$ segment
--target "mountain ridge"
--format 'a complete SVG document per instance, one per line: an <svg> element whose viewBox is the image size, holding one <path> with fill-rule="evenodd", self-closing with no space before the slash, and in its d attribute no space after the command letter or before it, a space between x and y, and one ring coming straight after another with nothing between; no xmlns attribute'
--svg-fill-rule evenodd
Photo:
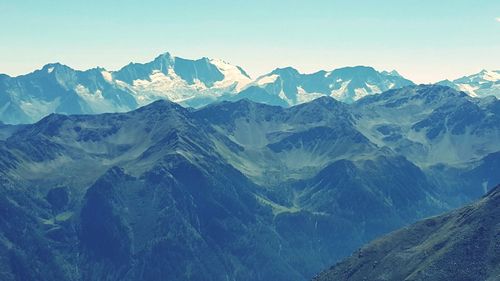
<svg viewBox="0 0 500 281"><path fill-rule="evenodd" d="M50 63L30 73L13 77L6 75L0 75L0 120L9 124L32 123L51 113L78 114L93 114L130 111L158 99L168 99L186 106L198 108L214 102L244 98L259 102L286 107L310 101L321 96L330 96L347 103L352 103L365 96L374 95L395 88L400 88L414 83L404 78L396 71L378 71L371 67L365 66L345 67L329 71L322 70L306 75L291 67L278 68L253 80L241 67L232 65L220 59L204 58L193 60L176 57L168 53L163 53L149 62L141 63L130 63L115 71L111 71L98 67L86 70L77 70L60 63ZM492 70L478 75L484 78L463 78L454 82L439 82L474 96L484 97L497 94L496 87L498 83ZM481 94L476 94L459 85L469 85L469 88L481 87Z"/></svg>
<svg viewBox="0 0 500 281"><path fill-rule="evenodd" d="M188 108L169 100L160 100L130 112L74 115L52 114L31 125L0 126L0 279L56 280L221 280L225 279L303 281L343 258L364 244L384 234L421 219L464 204L489 191L498 177L496 172L500 166L500 150L495 137L499 132L499 100L478 100L445 86L420 85L396 89L349 104L325 97L290 107L267 105L246 99L214 103L198 109ZM434 149L444 148L449 157L436 164ZM471 108L475 118L463 118ZM439 122L442 111L451 117Z"/></svg>
<svg viewBox="0 0 500 281"><path fill-rule="evenodd" d="M475 203L443 215L432 217L382 237L361 248L350 257L321 273L313 279L314 281L345 280L456 280L497 280L500 276L498 245L499 212L500 200L500 186L496 186Z"/></svg>

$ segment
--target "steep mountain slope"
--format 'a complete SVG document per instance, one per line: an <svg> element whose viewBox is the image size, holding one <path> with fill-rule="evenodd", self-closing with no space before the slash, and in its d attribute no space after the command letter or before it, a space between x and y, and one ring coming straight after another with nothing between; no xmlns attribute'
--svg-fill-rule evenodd
<svg viewBox="0 0 500 281"><path fill-rule="evenodd" d="M431 85L419 85L389 91L379 95L365 98L354 104L352 109L356 119L357 129L373 142L381 146L387 146L397 154L402 155L419 167L436 186L442 195L453 200L452 205L459 206L479 197L496 184L492 179L493 170L482 164L487 157L500 151L500 144L496 141L500 136L500 120L499 101L493 97L481 99L474 98L445 86Z"/></svg>
<svg viewBox="0 0 500 281"><path fill-rule="evenodd" d="M261 203L272 208L278 233L283 237L289 237L300 250L303 258L297 265L312 271L314 263L321 264L332 258L328 252L333 251L337 257L344 255L355 245L360 245L377 236L423 216L446 208L447 203L439 200L433 186L419 168L387 149L376 146L356 130L354 117L350 113L348 106L329 97L322 97L313 101L286 109L279 107L253 103L247 100L211 105L194 112L195 116L203 123L213 124L215 130L226 135L241 148L231 151L224 149L222 155L226 160L253 181L269 188L257 196ZM353 208L352 202L359 202L361 207ZM337 233L332 238L331 232ZM311 237L315 238L304 244Z"/></svg>
<svg viewBox="0 0 500 281"><path fill-rule="evenodd" d="M481 195L495 183L478 177L470 177L470 171L477 167L483 158L490 154L500 151L500 144L496 141L500 136L500 120L499 101L494 98L476 99L445 86L433 85L429 86L421 85L392 90L376 96L367 97L354 104L353 113L357 118L357 128L371 141L381 146L387 146L396 153L404 156L413 163L420 167L436 184L444 192L460 190L464 194L456 194L456 204L461 204Z"/></svg>
<svg viewBox="0 0 500 281"><path fill-rule="evenodd" d="M500 136L498 100L487 100L472 99L462 93L444 86L417 86L389 91L381 95L366 98L355 104L355 110L359 118L359 128L375 142L387 145L422 166L427 166L440 163L457 164L480 158L490 152L500 150L499 144L495 141Z"/></svg>
<svg viewBox="0 0 500 281"><path fill-rule="evenodd" d="M343 257L359 246L381 234L446 208L446 202L440 201L433 185L418 168L389 150L377 147L355 129L354 119L346 105L325 96L307 104L286 108L258 104L245 100L217 104L198 110L186 109L172 102L159 101L128 113L69 116L53 114L32 125L15 127L0 144L0 277L4 280L28 279L45 280L225 280L306 280L319 270ZM302 163L292 162L294 155L300 155L309 160ZM353 208L353 199L364 208Z"/></svg>
<svg viewBox="0 0 500 281"><path fill-rule="evenodd" d="M3 281L23 277L41 280L161 280L220 280L226 278L242 280L303 280L302 276L272 249L286 243L271 228L271 212L260 205L253 195L257 187L235 169L221 161L214 149L212 141L221 136L198 124L189 115L188 111L177 105L161 101L131 113L93 116L68 116L52 115L15 133L2 144L2 164L9 167L2 170L6 186L2 186L2 232L2 265ZM276 264L269 267L269 272L256 275L252 270L261 262ZM30 230L27 235L15 235L27 225ZM285 257L293 256L291 247L285 247ZM32 250L31 242L47 248ZM8 218L24 215L19 221Z"/></svg>
<svg viewBox="0 0 500 281"><path fill-rule="evenodd" d="M480 97L495 96L496 98L500 98L500 71L495 71L483 70L478 73L473 75L467 76L451 81L447 80L439 82L440 84L451 87L457 90L463 91L472 97Z"/></svg>
<svg viewBox="0 0 500 281"><path fill-rule="evenodd" d="M320 97L310 102L287 108L256 103L246 99L215 103L199 109L185 108L176 103L162 100L130 112L95 115L50 115L31 125L0 125L0 280L59 280L306 280L374 238L420 219L460 205L486 193L498 178L498 149L497 144L499 104L497 99L475 99L447 87L422 85L407 87L364 98L352 104L346 104L329 97ZM203 75L205 83L217 78ZM444 152L435 156L438 147Z"/></svg>
<svg viewBox="0 0 500 281"><path fill-rule="evenodd" d="M339 158L372 153L377 149L354 128L352 117L345 105L328 97L323 97L308 103L287 109L279 107L253 103L247 100L243 100L233 103L223 103L210 106L195 112L195 116L208 123L213 124L216 130L226 135L233 141L244 149L235 151L227 155L227 161L240 170L256 182L267 184L272 184L271 179L277 183L292 179L298 179L312 175L331 162ZM303 161L297 162L298 157Z"/></svg>
<svg viewBox="0 0 500 281"><path fill-rule="evenodd" d="M425 220L381 238L358 250L352 256L315 277L314 281L369 280L495 280L500 279L500 187L496 187L487 195L476 203L447 214Z"/></svg>
<svg viewBox="0 0 500 281"><path fill-rule="evenodd" d="M296 182L288 189L275 189L267 193L269 198L282 198L278 202L268 203L273 209L277 231L282 237L287 237L300 251L302 259L295 266L314 268L313 263L320 264L332 259L332 252L335 259L346 256L353 247L364 244L372 239L395 229L400 225L405 225L419 217L424 217L443 210L444 202L439 202L433 187L419 169L402 158L380 157L372 160L360 161L339 160L329 165L312 178ZM405 181L410 179L414 182L410 184Z"/></svg>

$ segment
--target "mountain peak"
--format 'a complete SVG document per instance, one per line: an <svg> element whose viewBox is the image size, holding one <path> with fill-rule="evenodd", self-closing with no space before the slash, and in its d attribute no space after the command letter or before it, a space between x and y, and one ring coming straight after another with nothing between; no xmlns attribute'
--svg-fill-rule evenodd
<svg viewBox="0 0 500 281"><path fill-rule="evenodd" d="M438 102L438 103L446 101L459 100L456 98L463 98L467 95L445 85L429 84L421 84L419 85L410 85L400 88L392 89L378 95L367 96L357 101L357 106L363 106L369 104L378 104L382 103L389 104L394 108L411 104L411 100L424 100L427 102Z"/></svg>
<svg viewBox="0 0 500 281"><path fill-rule="evenodd" d="M177 58L173 56L168 52L167 52L157 56L152 62L154 64L158 67L162 68L161 69L167 66L168 66L172 65Z"/></svg>
<svg viewBox="0 0 500 281"><path fill-rule="evenodd" d="M336 69L331 72L331 75L346 76L351 76L358 75L365 76L372 75L378 73L373 67L367 66L346 66L348 67L344 67Z"/></svg>
<svg viewBox="0 0 500 281"><path fill-rule="evenodd" d="M73 70L72 68L66 65L62 64L58 62L54 62L56 63L50 63L43 66L41 70L42 71L50 74L51 73L55 71L68 70Z"/></svg>
<svg viewBox="0 0 500 281"><path fill-rule="evenodd" d="M402 77L398 71L394 70L390 71L391 72L387 71L382 71L381 74L386 75L398 77Z"/></svg>
<svg viewBox="0 0 500 281"><path fill-rule="evenodd" d="M347 106L343 103L329 96L321 96L309 102L300 104L292 107L292 109L302 110L305 109L318 113L324 110L331 112L340 110L341 112L345 110Z"/></svg>
<svg viewBox="0 0 500 281"><path fill-rule="evenodd" d="M424 95L435 95L440 94L438 95L458 96L464 96L466 95L450 87L445 85L429 84L419 84L421 85L414 86L416 93Z"/></svg>
<svg viewBox="0 0 500 281"><path fill-rule="evenodd" d="M491 70L482 70L480 73L482 77L484 80L493 82L498 81L500 80L500 72Z"/></svg>
<svg viewBox="0 0 500 281"><path fill-rule="evenodd" d="M342 104L341 102L329 96L321 96L311 101L310 103L325 106L337 106Z"/></svg>
<svg viewBox="0 0 500 281"><path fill-rule="evenodd" d="M164 52L166 53L162 53L157 56L154 60L170 59L174 58L171 54L170 52Z"/></svg>
<svg viewBox="0 0 500 281"><path fill-rule="evenodd" d="M401 77L400 73L398 71L394 70L392 70L392 71L388 73L391 75L396 76L400 76Z"/></svg>
<svg viewBox="0 0 500 281"><path fill-rule="evenodd" d="M353 66L347 66L339 68L339 70L347 69L356 70L363 70L376 71L373 67L369 66L361 65L355 65Z"/></svg>
<svg viewBox="0 0 500 281"><path fill-rule="evenodd" d="M455 89L466 93L472 97L480 97L493 96L500 99L500 87L499 83L500 79L500 71L488 70L484 69L479 72L475 74L470 75L461 77L450 82L444 81L438 83L450 86Z"/></svg>
<svg viewBox="0 0 500 281"><path fill-rule="evenodd" d="M246 98L241 98L237 100L231 101L225 101L220 104L232 109L237 109L245 111L251 109L261 108L268 107L273 107L271 106L266 104L253 101L251 99L244 97Z"/></svg>
<svg viewBox="0 0 500 281"><path fill-rule="evenodd" d="M299 75L300 74L298 70L294 68L289 66L290 67L277 68L273 70L270 74L279 74L277 75L287 74L291 76Z"/></svg>
<svg viewBox="0 0 500 281"><path fill-rule="evenodd" d="M174 108L184 108L177 103L170 101L166 99L159 99L155 101L154 101L147 105L141 108L154 109L164 109L169 108L167 109Z"/></svg>

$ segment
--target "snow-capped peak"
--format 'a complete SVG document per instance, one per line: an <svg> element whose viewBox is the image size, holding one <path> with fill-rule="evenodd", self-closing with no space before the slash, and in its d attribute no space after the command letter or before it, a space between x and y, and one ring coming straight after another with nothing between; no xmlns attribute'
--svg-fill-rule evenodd
<svg viewBox="0 0 500 281"><path fill-rule="evenodd" d="M473 97L479 97L494 96L500 99L500 71L487 70L483 70L478 73L468 76L463 77L452 81L443 81L439 84L447 85L464 92Z"/></svg>
<svg viewBox="0 0 500 281"><path fill-rule="evenodd" d="M251 83L252 79L243 69L237 66L230 64L223 60L219 59L209 59L209 62L217 67L218 70L223 74L224 78L223 80L214 83L214 87L219 88L228 88L234 85L236 87L233 89L239 92L246 86Z"/></svg>
<svg viewBox="0 0 500 281"><path fill-rule="evenodd" d="M484 70L480 72L482 79L483 79L487 81L495 82L500 80L500 71L496 71Z"/></svg>

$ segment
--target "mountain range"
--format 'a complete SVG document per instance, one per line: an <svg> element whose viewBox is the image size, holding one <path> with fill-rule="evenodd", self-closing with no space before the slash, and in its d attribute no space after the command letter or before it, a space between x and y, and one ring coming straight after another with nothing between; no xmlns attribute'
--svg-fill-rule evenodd
<svg viewBox="0 0 500 281"><path fill-rule="evenodd" d="M58 63L49 64L40 69L28 74L15 77L0 74L0 121L10 124L33 123L52 113L71 114L93 114L119 112L126 112L160 99L167 99L185 106L198 108L211 103L225 100L233 101L245 98L256 102L287 107L310 101L321 96L330 96L340 101L351 103L363 97L414 84L394 71L378 71L370 67L361 66L340 68L332 71L320 71L310 74L302 74L292 67L274 69L271 73L253 79L240 67L232 65L222 60L205 58L194 60L175 57L166 52L147 63L131 63L116 71L111 71L101 68L79 71ZM478 74L452 81L443 81L438 83L465 92L474 97L498 96L498 86L500 82L500 71L483 71Z"/></svg>
<svg viewBox="0 0 500 281"><path fill-rule="evenodd" d="M452 81L446 80L437 83L444 85L449 86L460 91L462 91L473 97L479 97L494 96L500 99L500 71L493 71L483 70L475 75L466 76Z"/></svg>
<svg viewBox="0 0 500 281"><path fill-rule="evenodd" d="M246 99L220 101L198 108L187 107L162 99L129 112L85 115L50 114L34 124L0 126L0 280L307 280L375 238L426 217L463 205L488 193L500 180L497 172L500 168L500 101L493 97L479 99L443 85L410 85L347 103L325 96L289 107L265 104ZM194 65L174 62L164 55L153 65L131 65L127 71L112 73L112 80L129 81L167 64L183 79L216 84L219 78L208 74L208 60L198 61L207 72L195 78L181 72ZM56 67L40 71L61 79L71 77L74 84L87 72L61 72ZM124 102L129 92L96 78L93 82L96 87L110 87L117 101ZM92 70L97 78L104 70ZM54 85L43 79L42 85Z"/></svg>

